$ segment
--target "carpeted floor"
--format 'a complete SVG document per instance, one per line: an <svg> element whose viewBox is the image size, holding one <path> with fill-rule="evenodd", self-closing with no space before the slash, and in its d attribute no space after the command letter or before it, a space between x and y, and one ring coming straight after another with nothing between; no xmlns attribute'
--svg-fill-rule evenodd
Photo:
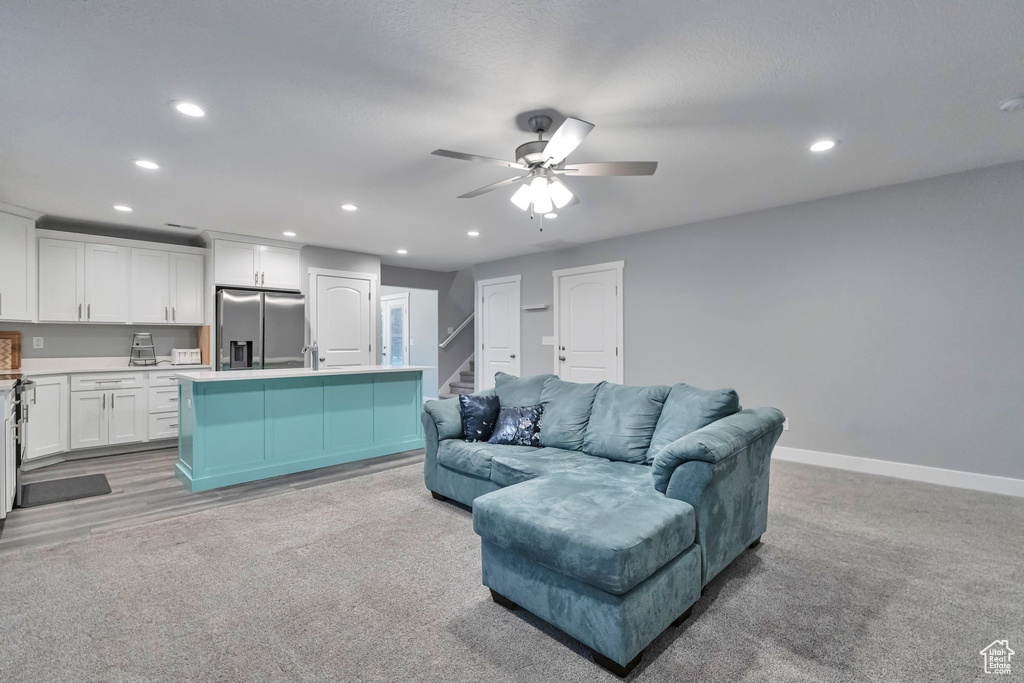
<svg viewBox="0 0 1024 683"><path fill-rule="evenodd" d="M0 679L20 681L518 681L617 681L590 661L579 644L521 610L511 613L493 603L480 581L479 545L468 510L432 500L422 485L421 466L412 466L53 546L12 552L3 557L0 590ZM1024 504L1022 500L776 461L773 465L770 527L760 547L745 554L710 585L685 626L667 631L649 648L630 681L959 681L983 679L979 650L998 637L1024 653ZM1012 677L1024 674L1024 655Z"/></svg>

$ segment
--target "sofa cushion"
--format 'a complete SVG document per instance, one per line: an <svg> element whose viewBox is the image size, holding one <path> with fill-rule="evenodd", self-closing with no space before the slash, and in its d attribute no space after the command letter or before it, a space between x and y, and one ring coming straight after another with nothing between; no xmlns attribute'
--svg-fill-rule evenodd
<svg viewBox="0 0 1024 683"><path fill-rule="evenodd" d="M695 512L689 504L664 496L651 486L649 468L626 463L606 463L597 473L586 470L552 474L477 497L474 502L473 528L483 539L553 570L615 595L624 594L692 545L695 537Z"/></svg>
<svg viewBox="0 0 1024 683"><path fill-rule="evenodd" d="M626 386L604 382L598 389L586 431L583 447L585 453L622 461L638 463L645 463L651 440L665 401L669 394L671 387L661 385L644 387Z"/></svg>
<svg viewBox="0 0 1024 683"><path fill-rule="evenodd" d="M705 390L680 382L672 387L656 426L647 455L647 463L652 463L660 450L671 443L718 420L738 412L740 408L738 394L732 389Z"/></svg>
<svg viewBox="0 0 1024 683"><path fill-rule="evenodd" d="M467 442L488 441L493 431L500 407L498 396L458 395L463 428L463 437Z"/></svg>
<svg viewBox="0 0 1024 683"><path fill-rule="evenodd" d="M551 377L544 382L539 402L545 407L540 434L540 442L542 446L571 450L581 450L594 401L600 384L582 384L563 381L556 377Z"/></svg>
<svg viewBox="0 0 1024 683"><path fill-rule="evenodd" d="M512 406L516 407L529 406L540 404L542 387L547 379L555 376L550 374L544 374L520 378L503 372L497 372L495 376L495 391L500 400L501 406Z"/></svg>
<svg viewBox="0 0 1024 683"><path fill-rule="evenodd" d="M502 452L491 459L491 480L501 486L509 486L527 481L542 475L566 471L573 471L594 468L610 462L606 459L587 455L579 452L554 448L542 448L524 452Z"/></svg>
<svg viewBox="0 0 1024 683"><path fill-rule="evenodd" d="M524 446L499 446L483 442L468 442L452 439L440 442L438 449L437 460L441 465L451 470L474 477L489 480L491 475L491 465L492 457L498 454L509 452L521 451L536 452L536 448Z"/></svg>
<svg viewBox="0 0 1024 683"><path fill-rule="evenodd" d="M501 407L489 443L500 445L515 445L540 447L539 437L540 423L544 406L538 405L520 407L506 406Z"/></svg>

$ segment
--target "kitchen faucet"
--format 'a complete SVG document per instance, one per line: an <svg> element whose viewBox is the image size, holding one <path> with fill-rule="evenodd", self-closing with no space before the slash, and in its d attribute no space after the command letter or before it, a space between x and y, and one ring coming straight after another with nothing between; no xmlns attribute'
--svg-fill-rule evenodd
<svg viewBox="0 0 1024 683"><path fill-rule="evenodd" d="M311 352L312 358L311 364L312 370L316 371L319 370L319 364L320 362L318 344L315 340L309 345L303 347L301 353L305 354L307 351Z"/></svg>

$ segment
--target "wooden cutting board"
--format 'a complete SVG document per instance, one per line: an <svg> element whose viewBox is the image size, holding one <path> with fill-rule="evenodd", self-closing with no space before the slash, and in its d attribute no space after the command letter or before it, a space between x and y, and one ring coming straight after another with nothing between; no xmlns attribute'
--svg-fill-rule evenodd
<svg viewBox="0 0 1024 683"><path fill-rule="evenodd" d="M21 342L22 336L20 332L12 332L0 331L0 369L20 369L21 363Z"/></svg>

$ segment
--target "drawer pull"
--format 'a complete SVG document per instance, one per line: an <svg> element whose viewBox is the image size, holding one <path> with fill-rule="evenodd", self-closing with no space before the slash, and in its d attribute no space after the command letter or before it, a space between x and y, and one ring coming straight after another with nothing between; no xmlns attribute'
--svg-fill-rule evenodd
<svg viewBox="0 0 1024 683"><path fill-rule="evenodd" d="M168 398L167 400L173 402L177 402L178 400L177 396L172 398Z"/></svg>
<svg viewBox="0 0 1024 683"><path fill-rule="evenodd" d="M95 381L93 382L98 384L103 383L120 383L125 380L117 379L112 379L110 380L92 380Z"/></svg>
<svg viewBox="0 0 1024 683"><path fill-rule="evenodd" d="M173 424L168 425L169 428L177 428L179 424L175 423Z"/></svg>

